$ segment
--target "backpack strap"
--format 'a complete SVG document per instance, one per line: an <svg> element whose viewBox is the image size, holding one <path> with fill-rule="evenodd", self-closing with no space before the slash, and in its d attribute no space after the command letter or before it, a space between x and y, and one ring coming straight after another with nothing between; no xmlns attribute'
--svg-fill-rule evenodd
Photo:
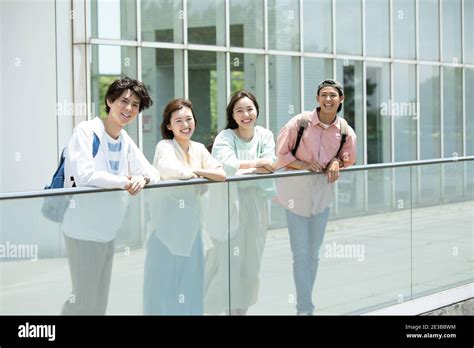
<svg viewBox="0 0 474 348"><path fill-rule="evenodd" d="M93 146L92 153L94 159L96 155L97 155L100 144L100 140L96 133L94 131L93 136ZM74 177L71 177L71 181L73 181L72 187L76 187L76 185L74 181Z"/></svg>
<svg viewBox="0 0 474 348"><path fill-rule="evenodd" d="M100 140L95 132L92 134L94 135L93 144L93 150L92 152L94 158L97 154L100 143Z"/></svg>
<svg viewBox="0 0 474 348"><path fill-rule="evenodd" d="M297 123L299 128L295 145L291 152L294 157L300 144L301 139L305 129L307 128L310 120L311 114L312 113L303 113L303 114Z"/></svg>
<svg viewBox="0 0 474 348"><path fill-rule="evenodd" d="M341 142L338 150L335 157L338 158L339 158L339 154L346 140L346 139L348 132L348 124L346 120L344 118L340 117L339 117L341 129Z"/></svg>

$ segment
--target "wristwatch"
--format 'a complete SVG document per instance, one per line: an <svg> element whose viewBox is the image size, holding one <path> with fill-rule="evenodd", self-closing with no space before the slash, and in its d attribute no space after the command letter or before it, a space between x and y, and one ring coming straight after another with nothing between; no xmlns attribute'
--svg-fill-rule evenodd
<svg viewBox="0 0 474 348"><path fill-rule="evenodd" d="M143 177L145 181L145 185L148 185L150 181L150 176L149 178L148 174L142 174Z"/></svg>

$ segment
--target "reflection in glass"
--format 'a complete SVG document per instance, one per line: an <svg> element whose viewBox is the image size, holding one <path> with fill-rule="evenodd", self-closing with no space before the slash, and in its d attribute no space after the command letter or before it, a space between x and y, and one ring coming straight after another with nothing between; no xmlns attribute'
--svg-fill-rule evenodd
<svg viewBox="0 0 474 348"><path fill-rule="evenodd" d="M245 315L251 306L257 302L258 298L260 264L265 243L268 225L268 202L274 194L273 179L261 182L256 180L236 183L229 183L229 211L231 215L230 228L230 238L226 240L213 238L213 247L208 251L206 259L206 298L214 298L213 294L221 288L219 280L223 278L222 273L230 272L230 285L231 289L230 314ZM229 99L226 129L222 130L215 139L212 150L212 156L222 164L228 176L241 175L245 172L257 170L257 165L249 162L259 161L268 163L276 163L274 135L267 129L257 126L252 122L246 125L242 124L242 120L249 117L257 118L258 101L253 95L238 90ZM218 303L214 299L214 305L206 306L206 312L217 313L228 312L229 302ZM228 251L232 249L232 256L228 267L225 257ZM240 138L245 135L251 136L251 140ZM264 171L269 172L268 167Z"/></svg>
<svg viewBox="0 0 474 348"><path fill-rule="evenodd" d="M230 46L252 48L263 48L264 44L264 0L230 0L230 9L229 13L230 25Z"/></svg>
<svg viewBox="0 0 474 348"><path fill-rule="evenodd" d="M338 54L362 55L362 4L361 0L338 0L336 3L336 40L337 46L336 50Z"/></svg>
<svg viewBox="0 0 474 348"><path fill-rule="evenodd" d="M439 67L426 65L419 65L420 101L420 159L432 159L441 157L441 140L440 117L440 102L441 98L440 93L440 84Z"/></svg>
<svg viewBox="0 0 474 348"><path fill-rule="evenodd" d="M443 124L444 150L443 157L452 157L461 156L462 152L462 144L463 140L462 127L462 114L463 110L462 101L462 70L458 68L444 67L443 70Z"/></svg>
<svg viewBox="0 0 474 348"><path fill-rule="evenodd" d="M424 188L420 195L428 194L423 206L414 206L412 213L412 235L413 289L414 297L420 297L472 282L472 259L473 255L472 242L473 235L472 230L473 223L472 204L465 195L469 190L463 189L463 172L464 162L454 162L445 164L435 164L420 166L424 173L420 180ZM438 199L442 181L444 184L443 203ZM449 228L449 238L446 233Z"/></svg>
<svg viewBox="0 0 474 348"><path fill-rule="evenodd" d="M154 103L150 109L143 111L142 115L143 147L143 151L147 159L152 163L156 144L161 138L160 126L162 119L162 113L167 103L172 99L184 96L183 75L183 51L166 49L142 48L142 80L148 88L150 94Z"/></svg>
<svg viewBox="0 0 474 348"><path fill-rule="evenodd" d="M419 0L419 56L420 60L436 61L439 60L439 46L440 41L439 32L439 5L438 0Z"/></svg>
<svg viewBox="0 0 474 348"><path fill-rule="evenodd" d="M189 98L192 102L194 111L198 119L198 125L192 139L209 146L218 131L218 119L225 119L226 98L225 77L225 58L224 53L209 52L203 51L189 51L188 56Z"/></svg>
<svg viewBox="0 0 474 348"><path fill-rule="evenodd" d="M268 83L269 95L270 129L274 134L278 134L282 126L292 117L300 113L300 69L299 58L287 56L277 56L271 55L268 60L269 62L269 79Z"/></svg>
<svg viewBox="0 0 474 348"><path fill-rule="evenodd" d="M319 253L326 231L326 227L334 194L334 184L328 184L326 176L320 173L301 177L290 177L277 179L277 190L276 201L284 208L287 219L288 232L293 261L293 275L296 293L296 310L298 314L312 315L315 308L313 301L313 291L318 271L320 258Z"/></svg>
<svg viewBox="0 0 474 348"><path fill-rule="evenodd" d="M92 37L97 38L108 39L136 40L136 5L135 1L121 0L91 0L91 27Z"/></svg>
<svg viewBox="0 0 474 348"><path fill-rule="evenodd" d="M105 95L108 87L113 81L122 76L127 76L133 78L137 78L136 47L119 46L97 45L92 45L92 56L91 69L92 73L91 80L91 86L92 116L106 117L104 102ZM133 122L124 128L136 143L138 143L138 122Z"/></svg>
<svg viewBox="0 0 474 348"><path fill-rule="evenodd" d="M455 64L461 63L462 61L461 41L462 37L461 32L461 0L452 0L446 1L442 1L442 11L443 15L442 22L443 56L442 58L444 62L449 62ZM468 36L472 36L472 22L470 30L464 34Z"/></svg>
<svg viewBox="0 0 474 348"><path fill-rule="evenodd" d="M388 63L366 62L366 80L367 102L367 164L391 162L391 157L390 151L391 147L391 113L390 90L390 69Z"/></svg>
<svg viewBox="0 0 474 348"><path fill-rule="evenodd" d="M474 133L474 117L473 113L474 107L474 98L466 96L474 96L474 68L465 68L465 92L466 100L465 98L466 112L466 132L465 130L466 138L466 154L464 155L470 156L474 155L474 137L472 136Z"/></svg>
<svg viewBox="0 0 474 348"><path fill-rule="evenodd" d="M394 139L395 161L408 161L417 159L416 141L416 120L418 117L419 107L416 98L416 69L415 65L409 64L394 64L394 76L398 77L394 80L394 99L392 102L391 115L394 119Z"/></svg>
<svg viewBox="0 0 474 348"><path fill-rule="evenodd" d="M305 92L304 101L304 110L309 111L313 110L316 106L316 99L317 85L323 80L328 78L332 78L333 74L333 67L332 60L319 58L305 57L304 60L304 94Z"/></svg>
<svg viewBox="0 0 474 348"><path fill-rule="evenodd" d="M366 55L374 57L389 57L390 53L390 43L389 26L390 22L389 7L389 0L366 0L365 4L366 42Z"/></svg>
<svg viewBox="0 0 474 348"><path fill-rule="evenodd" d="M225 19L224 0L188 0L187 3L188 33L188 42L192 44L214 45L223 46L225 45Z"/></svg>
<svg viewBox="0 0 474 348"><path fill-rule="evenodd" d="M365 173L357 171L358 172L343 172L340 176L336 183L337 188L336 193L337 212L333 210L334 215L338 218L345 218L354 216L364 214L365 210Z"/></svg>
<svg viewBox="0 0 474 348"><path fill-rule="evenodd" d="M141 0L141 21L142 41L161 42L168 42L183 43L183 9L181 0Z"/></svg>
<svg viewBox="0 0 474 348"><path fill-rule="evenodd" d="M60 314L64 315L106 315L108 301L117 231L126 223L125 217L131 196L125 191L101 193L94 195L80 195L72 196L73 204L65 213L61 226L64 236L72 285L71 296L66 298Z"/></svg>
<svg viewBox="0 0 474 348"><path fill-rule="evenodd" d="M268 33L269 49L295 51L300 49L299 30L299 2L291 0L268 0Z"/></svg>
<svg viewBox="0 0 474 348"><path fill-rule="evenodd" d="M333 49L332 44L332 4L331 0L320 0L318 1L308 0L303 1L304 39L304 49L306 52L331 53ZM318 20L314 20L316 16Z"/></svg>
<svg viewBox="0 0 474 348"><path fill-rule="evenodd" d="M344 60L337 60L336 67L336 76L338 81L343 85L345 99L344 97L343 107L338 115L346 119L350 126L354 129L357 136L362 140L363 134L363 123L362 118L363 112L363 75L362 73L363 65L361 61ZM362 142L358 142L357 147L357 164L362 164L365 150Z"/></svg>
<svg viewBox="0 0 474 348"><path fill-rule="evenodd" d="M392 15L393 27L393 38L394 58L412 59L416 59L415 38L416 31L415 24L415 2L412 0L393 0L393 11Z"/></svg>
<svg viewBox="0 0 474 348"><path fill-rule="evenodd" d="M393 177L391 169L386 169L382 170L369 170L367 174L368 201L367 206L369 212L376 213L386 212L390 210L390 207L392 203L392 193Z"/></svg>
<svg viewBox="0 0 474 348"><path fill-rule="evenodd" d="M227 193L226 184L211 184L163 188L146 191L150 212L150 233L146 246L143 294L144 298L144 314L175 315L202 315L204 310L204 251L211 246L206 233L220 233L223 237L227 236ZM218 293L223 299L228 298L227 283L222 282L222 287ZM214 216L214 220L211 225L209 210ZM223 279L227 280L227 274L223 274ZM221 225L214 225L215 221Z"/></svg>
<svg viewBox="0 0 474 348"><path fill-rule="evenodd" d="M230 53L230 60L231 82L231 94L239 90L245 89L254 94L259 104L259 116L257 120L257 124L266 128L265 111L265 92L264 69L264 56L262 55L237 53ZM226 123L224 118L218 118L218 129L220 130L224 128Z"/></svg>

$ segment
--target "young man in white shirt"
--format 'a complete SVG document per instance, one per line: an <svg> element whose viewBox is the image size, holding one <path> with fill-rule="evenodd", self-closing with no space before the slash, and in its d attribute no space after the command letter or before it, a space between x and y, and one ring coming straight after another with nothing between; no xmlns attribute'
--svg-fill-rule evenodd
<svg viewBox="0 0 474 348"><path fill-rule="evenodd" d="M114 251L114 239L124 220L130 195L136 195L149 183L153 184L159 181L159 173L146 159L141 151L123 128L134 121L142 110L150 107L153 103L143 82L126 77L115 81L109 86L105 98L105 108L108 116L103 120L97 117L89 121L81 122L75 129L67 149L65 167L65 187L94 187L122 189L127 191L116 191L75 195L73 205L66 211L62 227L64 232L72 283L72 294L63 306L62 314L106 314Z"/></svg>

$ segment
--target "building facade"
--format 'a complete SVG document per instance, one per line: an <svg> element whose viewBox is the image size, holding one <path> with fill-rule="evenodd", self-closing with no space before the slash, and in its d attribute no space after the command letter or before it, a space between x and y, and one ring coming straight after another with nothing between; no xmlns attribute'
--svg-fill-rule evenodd
<svg viewBox="0 0 474 348"><path fill-rule="evenodd" d="M336 78L344 84L346 97L341 114L349 121L359 137L357 165L474 155L474 100L474 39L471 33L474 20L474 0L72 0L2 1L2 106L2 167L1 190L5 192L39 189L47 182L61 149L67 142L75 125L82 120L104 114L104 98L106 86L118 76L126 75L143 80L150 90L155 103L128 130L151 162L156 144L161 138L159 128L163 108L170 99L183 96L193 101L198 120L195 140L208 144L225 125L225 107L231 93L243 87L255 93L260 105L259 124L268 128L276 135L285 122L303 110L312 110L315 106L315 91L317 83L324 78Z"/></svg>

